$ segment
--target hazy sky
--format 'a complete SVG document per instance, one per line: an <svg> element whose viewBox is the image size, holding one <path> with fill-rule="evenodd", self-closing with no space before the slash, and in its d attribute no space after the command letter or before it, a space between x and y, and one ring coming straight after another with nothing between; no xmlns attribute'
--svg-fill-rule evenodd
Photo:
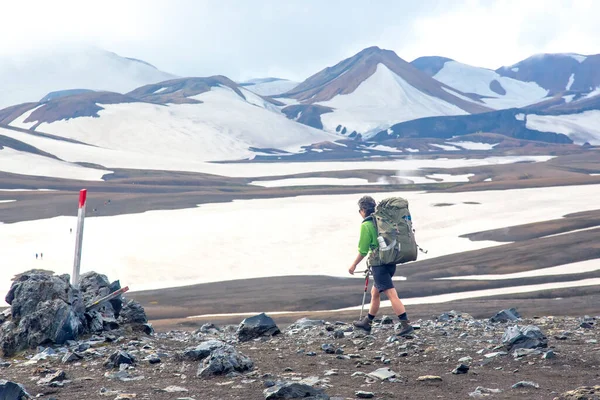
<svg viewBox="0 0 600 400"><path fill-rule="evenodd" d="M440 55L471 64L495 69L503 65L509 65L536 53L553 52L600 53L600 24L596 21L600 12L600 0L561 0L422 0L416 1L390 0L105 0L98 2L75 0L5 1L2 6L3 21L0 25L0 56L43 49L55 49L76 44L95 45L125 56L143 59L168 72L184 76L202 76L223 74L237 80L253 77L276 76L300 80L365 48L374 45L396 51L399 56L408 61L427 55Z"/></svg>

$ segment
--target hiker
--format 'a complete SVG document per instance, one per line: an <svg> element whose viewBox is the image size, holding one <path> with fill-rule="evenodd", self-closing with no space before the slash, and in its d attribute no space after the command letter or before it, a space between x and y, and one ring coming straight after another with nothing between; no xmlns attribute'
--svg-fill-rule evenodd
<svg viewBox="0 0 600 400"><path fill-rule="evenodd" d="M40 253L40 259L43 259L43 253Z"/></svg>
<svg viewBox="0 0 600 400"><path fill-rule="evenodd" d="M354 326L370 332L372 323L379 309L381 293L384 293L391 302L392 307L400 321L400 325L396 333L399 336L405 336L415 331L410 324L404 305L399 298L393 283L392 278L396 270L396 264L372 265L370 257L367 263L372 272L374 283L371 292L371 298L369 311L368 315L361 320L354 322ZM375 212L376 204L375 200L369 196L363 196L358 202L359 208L359 212L363 220L361 225L358 252L359 253L349 269L349 273L353 275L358 265L369 253L375 254L379 246L377 228L372 214Z"/></svg>
<svg viewBox="0 0 600 400"><path fill-rule="evenodd" d="M38 259L38 253L35 254L36 260Z"/></svg>

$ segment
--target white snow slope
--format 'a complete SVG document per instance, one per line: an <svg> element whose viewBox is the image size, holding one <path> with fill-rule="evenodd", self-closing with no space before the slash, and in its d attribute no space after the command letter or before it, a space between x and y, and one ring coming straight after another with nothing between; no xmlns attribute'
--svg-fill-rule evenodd
<svg viewBox="0 0 600 400"><path fill-rule="evenodd" d="M110 52L95 48L83 47L77 47L62 51L42 52L18 56L4 56L0 58L0 109L21 103L38 101L50 92L71 89L87 89L113 91L123 93L144 85L172 79L176 76L161 71L143 62L122 57Z"/></svg>
<svg viewBox="0 0 600 400"><path fill-rule="evenodd" d="M561 133L567 135L577 144L584 144L586 141L593 145L600 145L600 110L590 110L582 113L552 116L546 115L545 116L533 114L527 115L526 127L530 129L545 132L550 132Z"/></svg>
<svg viewBox="0 0 600 400"><path fill-rule="evenodd" d="M499 75L495 71L483 68L472 66L454 61L447 61L444 66L433 78L447 85L455 88L465 93L473 93L490 98L482 99L487 106L496 109L503 109L528 105L537 103L547 95L548 91L544 89L534 82L524 82ZM495 92L490 89L490 84L493 80L497 80L506 91L506 95L501 95Z"/></svg>
<svg viewBox="0 0 600 400"><path fill-rule="evenodd" d="M130 103L107 105L99 105L105 109L99 112L100 118L84 117L39 124L38 131L77 140L106 149L136 154L136 157L155 157L164 160L154 164L161 169L167 160L174 163L242 159L256 154L248 147L271 148L296 152L301 146L328 140L335 140L340 137L289 120L282 114L266 109L264 104L258 104L256 99L245 100L228 87L216 87L195 97L203 104L181 104L159 105L144 103ZM109 161L101 165L111 165Z"/></svg>
<svg viewBox="0 0 600 400"><path fill-rule="evenodd" d="M282 79L271 81L266 81L259 79L251 81L245 82L243 87L257 94L265 96L275 96L286 92L294 88L300 84L298 82Z"/></svg>
<svg viewBox="0 0 600 400"><path fill-rule="evenodd" d="M360 84L355 91L349 94L338 95L328 101L317 103L321 105L334 108L334 112L323 114L321 118L325 130L333 132L338 125L345 126L350 133L355 130L367 136L388 128L394 124L414 119L432 116L455 115L464 115L468 113L460 108L439 98L428 95L413 86L382 64L378 64L376 72Z"/></svg>

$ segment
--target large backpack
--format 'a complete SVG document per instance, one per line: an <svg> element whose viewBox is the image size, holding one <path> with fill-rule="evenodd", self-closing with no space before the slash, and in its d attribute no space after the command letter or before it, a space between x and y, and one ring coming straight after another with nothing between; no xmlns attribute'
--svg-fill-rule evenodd
<svg viewBox="0 0 600 400"><path fill-rule="evenodd" d="M373 221L377 231L378 236L379 248L371 252L368 262L369 266L375 266L391 264L400 264L417 260L418 246L416 242L407 200L399 197L383 199L376 207L375 213L372 214Z"/></svg>

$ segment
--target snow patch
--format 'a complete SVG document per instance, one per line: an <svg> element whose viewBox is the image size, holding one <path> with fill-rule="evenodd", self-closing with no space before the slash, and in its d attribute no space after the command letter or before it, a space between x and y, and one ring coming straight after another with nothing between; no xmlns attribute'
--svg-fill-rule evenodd
<svg viewBox="0 0 600 400"><path fill-rule="evenodd" d="M153 92L153 94L157 94L165 91L169 88L167 87L164 87L160 88Z"/></svg>
<svg viewBox="0 0 600 400"><path fill-rule="evenodd" d="M419 149L407 148L405 150L411 153L415 153L419 152Z"/></svg>
<svg viewBox="0 0 600 400"><path fill-rule="evenodd" d="M569 78L569 80L566 87L566 90L570 90L572 85L574 82L575 75L576 74L572 73Z"/></svg>
<svg viewBox="0 0 600 400"><path fill-rule="evenodd" d="M395 153L403 153L401 152L403 151L393 147L382 145L378 145L374 146L368 147L369 150L375 150L388 152Z"/></svg>
<svg viewBox="0 0 600 400"><path fill-rule="evenodd" d="M564 101L565 99L565 103L570 103L573 99L576 96L574 95L565 95L566 96L563 96Z"/></svg>
<svg viewBox="0 0 600 400"><path fill-rule="evenodd" d="M264 96L274 96L285 93L295 88L300 83L296 82L282 79L268 82L262 82L249 85L243 85L243 87L259 95Z"/></svg>
<svg viewBox="0 0 600 400"><path fill-rule="evenodd" d="M514 67L510 69L512 70L510 71L517 72L519 71L519 67Z"/></svg>
<svg viewBox="0 0 600 400"><path fill-rule="evenodd" d="M520 113L515 115L515 119L521 121L525 121L525 115L524 113Z"/></svg>
<svg viewBox="0 0 600 400"><path fill-rule="evenodd" d="M587 58L587 56L585 56L578 54L568 54L570 57L576 60L580 63L583 63Z"/></svg>
<svg viewBox="0 0 600 400"><path fill-rule="evenodd" d="M338 178L316 177L311 178L293 178L265 181L253 181L249 183L252 185L267 187L276 187L299 186L315 186L330 185L345 186L368 185L379 184L377 183L370 183L367 179L359 178Z"/></svg>
<svg viewBox="0 0 600 400"><path fill-rule="evenodd" d="M0 200L0 203L7 203L16 202L16 200Z"/></svg>
<svg viewBox="0 0 600 400"><path fill-rule="evenodd" d="M492 178L488 178L483 181L485 182L491 182L492 180Z"/></svg>
<svg viewBox="0 0 600 400"><path fill-rule="evenodd" d="M446 151L460 151L460 149L454 146L448 145L434 144L430 144L430 146L438 147L439 148Z"/></svg>
<svg viewBox="0 0 600 400"><path fill-rule="evenodd" d="M449 86L457 89L464 93L475 93L479 95L489 97L481 99L485 104L492 108L501 109L520 107L536 103L545 97L549 92L534 82L526 82L502 76L492 70L472 66L454 61L449 61L444 64L444 66L433 78ZM506 95L503 96L491 90L490 85L493 80L497 80L506 91Z"/></svg>
<svg viewBox="0 0 600 400"><path fill-rule="evenodd" d="M468 150L492 150L496 145L497 147L498 143L492 144L475 142L463 141L461 142L447 142L450 144L461 147L462 148Z"/></svg>
<svg viewBox="0 0 600 400"><path fill-rule="evenodd" d="M558 116L529 114L527 117L526 127L530 129L545 132L561 133L567 135L577 144L584 144L586 141L593 145L600 145L600 110L591 110L576 114L556 115Z"/></svg>

